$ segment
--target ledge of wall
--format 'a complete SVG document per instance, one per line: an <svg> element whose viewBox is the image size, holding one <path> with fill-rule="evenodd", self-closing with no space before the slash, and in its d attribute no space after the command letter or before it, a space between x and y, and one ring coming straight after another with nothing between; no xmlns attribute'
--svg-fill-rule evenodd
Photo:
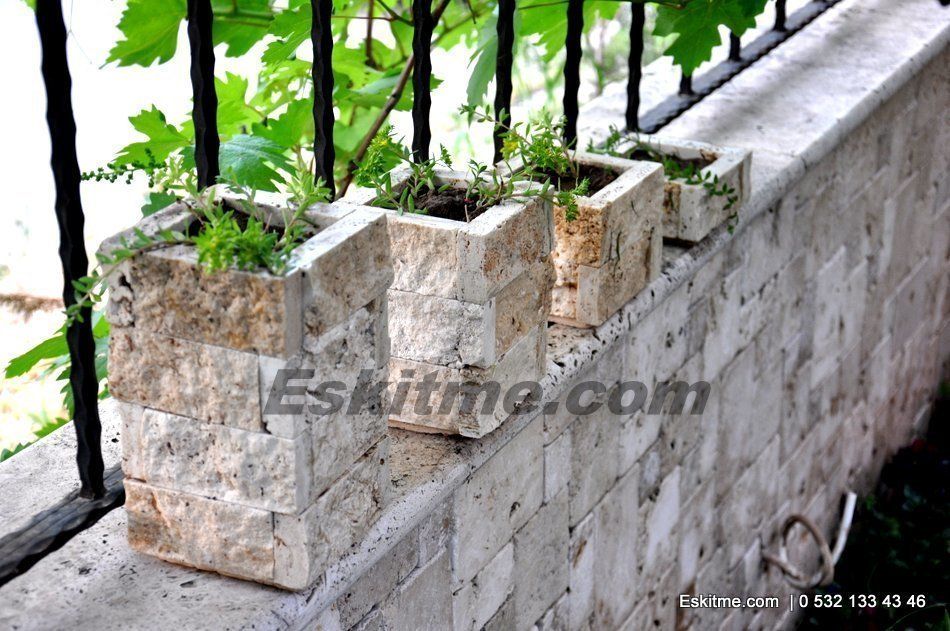
<svg viewBox="0 0 950 631"><path fill-rule="evenodd" d="M852 154L836 159L834 152L856 134L906 86L919 80L923 68L936 68L950 38L950 10L941 10L936 0L908 0L895 7L889 0L845 0L666 128L662 134L753 149L752 195L733 234L722 227L691 250L667 249L664 274L599 329L583 331L551 326L544 400L557 400L569 385L588 375L649 381L687 373L695 380L721 372L734 356L704 360L700 366L669 360L658 350L647 375L638 374L627 349L657 332L656 320L688 319L689 296L709 290L727 266L749 266L772 255L766 231L791 231L810 194L823 189L832 176L857 191L861 156ZM458 623L462 599L431 595L449 583L457 593L469 588L468 568L487 572L485 564L460 555L460 535L445 524L459 519L460 499L474 479L506 474L495 472L501 459L526 458L528 442L545 463L555 455L558 419L514 418L488 437L475 441L393 431L392 464L396 498L356 551L326 573L324 581L309 592L294 594L168 564L131 552L125 542L125 511L116 510L0 591L0 625L17 629L77 626L188 628L213 622L218 628L341 628L383 620L398 627L422 624L404 615L429 614L442 623L454 614ZM74 487L74 436L68 427L0 466L1 533L12 530ZM530 489L541 509L569 515L573 535L611 517L607 496L583 520L577 500L539 487ZM606 95L587 106L581 117L582 142L623 121L623 86L611 86ZM515 596L499 592L495 609L488 611L501 626L528 626L541 616L572 616L559 610L564 597L534 612L535 601L513 603ZM665 61L649 66L643 83L647 108L675 88L676 76ZM117 416L108 401L103 407L106 466L118 461ZM814 265L803 256L804 276L817 284L847 253L825 250ZM650 486L645 465L636 464L637 473L617 477L614 489L628 483ZM946 178L934 191L938 217L948 216ZM504 565L505 554L522 555L515 536L487 565ZM725 542L722 557L745 556L748 542ZM669 497L665 478L648 505ZM619 625L629 612L597 620L607 626ZM925 275L912 269L898 279L905 284ZM781 225L763 218L783 207ZM638 600L640 617L659 615ZM612 613L617 605L602 594L602 609ZM485 603L495 596L481 592L468 600ZM672 594L687 586L664 583L664 593ZM754 342L756 352L768 352L765 340ZM836 372L834 367L821 367L822 377ZM703 322L704 332L715 331L715 324ZM571 574L572 593L582 593ZM534 521L510 526L529 529ZM826 403L818 396L816 412Z"/></svg>

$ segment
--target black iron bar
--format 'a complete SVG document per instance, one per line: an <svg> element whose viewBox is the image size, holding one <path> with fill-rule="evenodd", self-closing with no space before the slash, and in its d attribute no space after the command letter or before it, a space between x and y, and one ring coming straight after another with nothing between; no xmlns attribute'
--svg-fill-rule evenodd
<svg viewBox="0 0 950 631"><path fill-rule="evenodd" d="M633 131L638 130L640 98L640 85L642 78L642 56L644 48L644 31L645 17L644 4L635 1L631 6L632 13L629 34L630 48L628 58L628 73L626 119L626 129Z"/></svg>
<svg viewBox="0 0 950 631"><path fill-rule="evenodd" d="M199 187L206 187L214 184L219 174L219 141L216 116L217 110L217 101L214 82L214 68L215 62L212 35L213 14L210 0L188 0L187 5L188 25L187 29L191 55L190 73L193 92L193 118L195 138L195 159Z"/></svg>
<svg viewBox="0 0 950 631"><path fill-rule="evenodd" d="M312 13L311 36L313 51L312 75L313 91L314 145L315 178L323 180L324 185L328 187L331 199L335 196L334 172L335 151L333 137L334 116L333 109L333 94L334 82L332 72L332 49L333 45L331 26L332 0L311 0Z"/></svg>
<svg viewBox="0 0 950 631"><path fill-rule="evenodd" d="M41 68L47 97L47 120L51 142L51 165L55 186L55 209L59 231L59 251L64 277L63 301L67 308L77 304L76 290L73 283L88 274L88 262L84 240L84 218L80 194L80 173L76 151L76 128L71 101L71 78L67 64L66 41L67 37L60 0L37 0L35 14L40 37L42 54ZM98 385L94 356L95 346L91 325L91 309L87 306L79 310L80 319L72 321L67 328L66 335L70 358L69 380L74 402L74 424L77 437L77 460L81 485L80 495L85 498L100 497L104 494L103 477L103 462L100 442L101 426L97 405Z"/></svg>
<svg viewBox="0 0 950 631"><path fill-rule="evenodd" d="M493 131L494 153L494 162L499 162L502 157L503 134L510 125L511 119L512 73L514 38L514 22L515 0L499 0L498 7L499 14L496 28L497 40L496 74L496 89L494 103L495 115L499 123Z"/></svg>
<svg viewBox="0 0 950 631"><path fill-rule="evenodd" d="M56 504L34 516L24 527L0 538L0 586L22 574L47 555L59 549L74 536L96 523L102 516L124 504L125 496L121 466L116 464L105 473L103 496L89 500L76 491L72 492ZM58 2L58 0L38 0L37 6L45 2Z"/></svg>
<svg viewBox="0 0 950 631"><path fill-rule="evenodd" d="M785 31L769 30L743 46L740 61L727 61L718 65L701 75L695 76L692 82L693 93L689 95L673 95L667 98L640 116L640 129L646 133L655 133L738 74L795 34L824 12L841 0L816 0L800 8L788 17Z"/></svg>
<svg viewBox="0 0 950 631"><path fill-rule="evenodd" d="M434 24L431 9L431 0L412 0L412 11L414 28L412 45L413 53L413 103L412 112L413 130L412 151L415 162L422 162L428 159L431 139L430 117L431 103L430 85L432 68L431 59L431 42Z"/></svg>
<svg viewBox="0 0 950 631"><path fill-rule="evenodd" d="M692 83L692 75L688 75L684 72L682 73L679 88L679 94L686 96L694 94Z"/></svg>
<svg viewBox="0 0 950 631"><path fill-rule="evenodd" d="M741 41L739 37L733 33L730 33L729 40L730 47L729 52L729 60L734 61L741 61Z"/></svg>
<svg viewBox="0 0 950 631"><path fill-rule="evenodd" d="M787 16L786 15L786 0L776 0L776 12L774 25L773 29L780 32L784 32L786 29Z"/></svg>
<svg viewBox="0 0 950 631"><path fill-rule="evenodd" d="M578 99L580 84L580 66L582 53L581 38L583 27L583 0L568 0L567 13L567 31L565 44L566 52L566 58L564 72L564 84L563 107L565 119L564 138L568 146L573 147L577 140L577 126L579 110Z"/></svg>

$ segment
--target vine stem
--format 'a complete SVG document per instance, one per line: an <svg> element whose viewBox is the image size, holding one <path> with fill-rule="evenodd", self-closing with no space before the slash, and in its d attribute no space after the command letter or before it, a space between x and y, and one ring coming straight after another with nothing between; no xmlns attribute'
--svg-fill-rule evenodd
<svg viewBox="0 0 950 631"><path fill-rule="evenodd" d="M352 181L359 163L365 155L372 141L382 127L391 112L397 104L409 80L414 63L414 55L410 54L389 97L368 131L361 141L347 168L347 172L340 185L338 197L343 197ZM450 0L442 0L432 13L433 21L437 24L440 20Z"/></svg>

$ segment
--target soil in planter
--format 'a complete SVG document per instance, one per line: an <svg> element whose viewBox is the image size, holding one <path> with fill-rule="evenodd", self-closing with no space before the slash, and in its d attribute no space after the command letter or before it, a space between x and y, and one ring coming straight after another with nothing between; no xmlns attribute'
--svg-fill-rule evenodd
<svg viewBox="0 0 950 631"><path fill-rule="evenodd" d="M228 200L224 200L225 210L231 211L232 217L237 223L242 231L246 231L249 220L249 215L242 209L233 204ZM203 227L207 222L204 218L200 218L191 222L185 231L189 237L194 237L198 235ZM297 245L302 244L317 233L311 226L304 226L303 233L293 242ZM267 224L262 221L266 233L276 234L281 237L284 232L284 227L279 225Z"/></svg>
<svg viewBox="0 0 950 631"><path fill-rule="evenodd" d="M414 199L415 207L429 216L463 222L471 221L485 212L488 207L478 207L479 198L476 193L472 198L466 197L466 189L448 188L444 190L434 190L426 188Z"/></svg>
<svg viewBox="0 0 950 631"><path fill-rule="evenodd" d="M675 164L680 170L685 171L695 170L698 171L710 165L715 159L706 159L700 158L688 159L680 158L671 154L661 154L643 149L637 149L628 154L627 158L633 160L661 163L666 159Z"/></svg>
<svg viewBox="0 0 950 631"><path fill-rule="evenodd" d="M572 190L577 186L578 182L585 179L589 180L588 196L593 195L618 178L620 174L614 170L585 164L579 164L578 169L579 175L576 179L569 176L561 177L552 172L545 172L541 175L548 177L554 186L561 190Z"/></svg>

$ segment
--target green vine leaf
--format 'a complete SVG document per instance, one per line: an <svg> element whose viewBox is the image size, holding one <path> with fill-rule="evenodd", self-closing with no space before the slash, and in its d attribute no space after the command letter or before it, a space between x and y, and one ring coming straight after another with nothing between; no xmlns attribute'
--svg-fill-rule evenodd
<svg viewBox="0 0 950 631"><path fill-rule="evenodd" d="M151 159L162 161L174 152L190 145L192 141L191 134L186 134L184 129L180 130L167 122L164 114L153 105L151 109L142 111L138 114L129 118L134 129L146 136L149 140L132 143L121 150L115 161L119 164L126 164L134 162L146 163Z"/></svg>
<svg viewBox="0 0 950 631"><path fill-rule="evenodd" d="M146 67L157 61L160 65L170 60L176 52L179 28L186 15L187 9L185 0L165 0L158 2L151 0L129 0L118 26L124 37L110 51L106 63L117 62L119 66L139 65Z"/></svg>
<svg viewBox="0 0 950 631"><path fill-rule="evenodd" d="M256 190L276 192L278 183L283 183L284 179L274 168L279 168L289 172L293 168L285 154L283 147L272 141L262 137L240 134L221 144L219 157L222 174L235 183Z"/></svg>
<svg viewBox="0 0 950 631"><path fill-rule="evenodd" d="M146 203L142 206L141 210L143 217L147 217L169 206L178 200L178 196L172 193L160 192L150 192Z"/></svg>
<svg viewBox="0 0 950 631"><path fill-rule="evenodd" d="M755 26L755 18L764 8L766 0L693 0L681 8L665 5L658 6L654 35L661 36L676 35L676 38L664 53L671 56L675 64L680 66L687 75L691 75L703 62L710 60L713 49L722 43L721 26L725 26L734 33L741 36L747 29Z"/></svg>

